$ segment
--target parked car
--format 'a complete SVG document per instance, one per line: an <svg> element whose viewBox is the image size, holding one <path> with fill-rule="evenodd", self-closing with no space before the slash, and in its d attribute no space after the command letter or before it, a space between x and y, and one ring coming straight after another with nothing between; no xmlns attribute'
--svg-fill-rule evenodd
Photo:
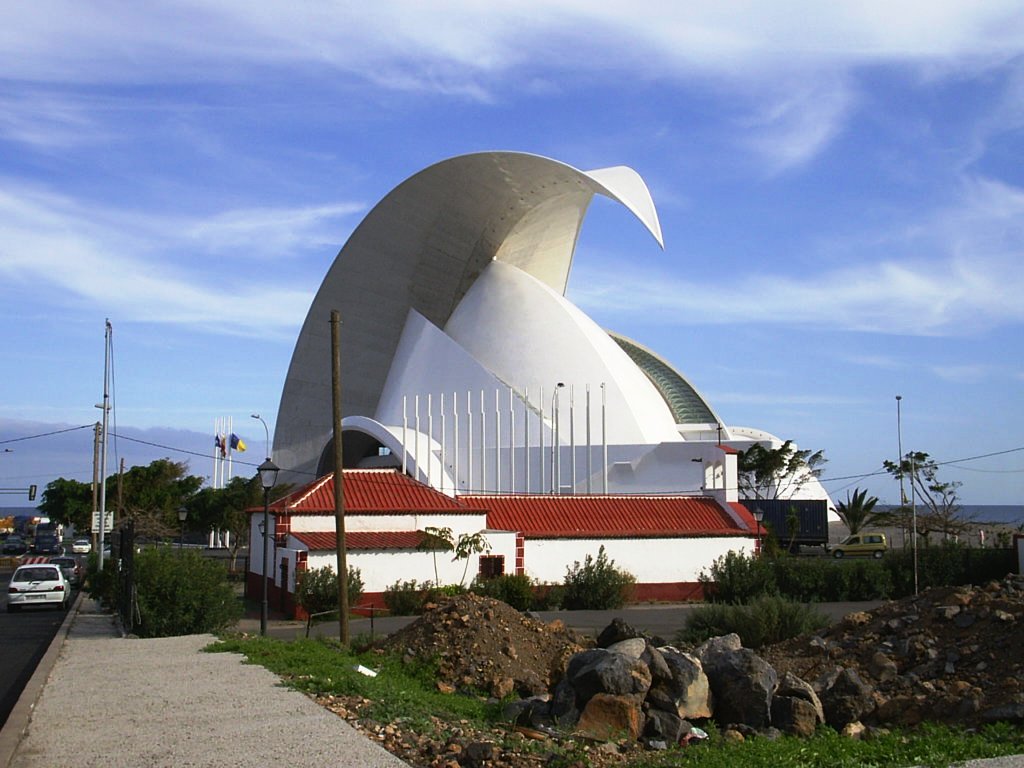
<svg viewBox="0 0 1024 768"><path fill-rule="evenodd" d="M55 556L49 558L47 562L53 564L58 565L64 573L66 579L72 588L77 588L81 585L82 577L82 567L80 562L77 558L70 556Z"/></svg>
<svg viewBox="0 0 1024 768"><path fill-rule="evenodd" d="M17 567L13 574L8 587L8 612L15 612L26 606L49 606L61 609L66 608L70 600L71 589L60 567L49 563L36 563Z"/></svg>
<svg viewBox="0 0 1024 768"><path fill-rule="evenodd" d="M6 555L24 555L28 550L28 544L22 537L16 534L10 534L3 544L2 553Z"/></svg>
<svg viewBox="0 0 1024 768"><path fill-rule="evenodd" d="M92 548L90 540L87 538L77 538L73 540L72 547L72 552L75 554L86 554L90 553Z"/></svg>
<svg viewBox="0 0 1024 768"><path fill-rule="evenodd" d="M870 556L877 559L882 557L888 549L885 533L861 533L849 536L838 544L831 547L832 557L841 558L848 556Z"/></svg>

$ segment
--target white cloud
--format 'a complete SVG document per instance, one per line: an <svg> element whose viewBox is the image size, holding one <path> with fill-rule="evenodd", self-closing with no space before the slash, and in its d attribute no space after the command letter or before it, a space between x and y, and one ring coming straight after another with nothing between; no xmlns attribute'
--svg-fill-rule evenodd
<svg viewBox="0 0 1024 768"><path fill-rule="evenodd" d="M301 209L226 212L204 219L137 217L122 211L84 207L62 196L24 188L0 193L0 229L6 234L0 245L0 272L7 284L32 284L41 297L58 294L63 305L75 302L96 307L127 320L188 325L230 334L292 336L302 320L312 297L312 287L291 287L279 271L248 270L240 276L237 267L242 258L251 261L254 247L280 259L283 254L275 249L323 244L323 224L362 207L345 204L333 204ZM231 242L237 243L237 261L209 258L228 250ZM231 283L231 291L223 291L223 284Z"/></svg>
<svg viewBox="0 0 1024 768"><path fill-rule="evenodd" d="M932 212L924 219L901 228L897 235L868 232L858 240L866 245L858 260L845 266L804 275L782 275L745 269L726 283L700 283L635 268L624 274L616 265L595 267L577 259L570 297L591 314L628 316L635 313L656 317L668 324L739 324L752 322L865 332L936 336L962 336L1024 321L1024 225L1024 190L986 178L966 178L958 204ZM850 244L836 244L832 247L845 253L851 250Z"/></svg>

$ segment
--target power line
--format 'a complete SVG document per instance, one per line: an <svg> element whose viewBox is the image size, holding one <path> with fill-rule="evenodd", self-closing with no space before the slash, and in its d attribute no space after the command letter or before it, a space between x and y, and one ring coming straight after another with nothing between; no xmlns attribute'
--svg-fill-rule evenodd
<svg viewBox="0 0 1024 768"><path fill-rule="evenodd" d="M80 426L33 435L9 439L0 441L0 444L5 444L41 438L70 432L82 429L93 428L94 424L89 424Z"/></svg>

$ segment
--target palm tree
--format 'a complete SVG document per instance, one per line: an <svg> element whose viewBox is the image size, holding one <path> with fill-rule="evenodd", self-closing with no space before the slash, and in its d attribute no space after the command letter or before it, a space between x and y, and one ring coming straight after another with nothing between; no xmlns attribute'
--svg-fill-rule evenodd
<svg viewBox="0 0 1024 768"><path fill-rule="evenodd" d="M848 493L846 502L837 502L836 512L851 534L856 534L863 528L881 523L886 516L882 513L874 513L873 510L879 499L873 496L867 499L867 490L854 489L852 496Z"/></svg>

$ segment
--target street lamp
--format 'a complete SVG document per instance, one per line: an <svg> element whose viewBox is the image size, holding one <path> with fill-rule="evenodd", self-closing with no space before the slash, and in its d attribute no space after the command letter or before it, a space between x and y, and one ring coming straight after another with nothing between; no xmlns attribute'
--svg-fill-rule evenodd
<svg viewBox="0 0 1024 768"><path fill-rule="evenodd" d="M177 514L180 525L179 548L179 553L183 552L183 541L186 521L188 512L186 508L183 506L178 509Z"/></svg>
<svg viewBox="0 0 1024 768"><path fill-rule="evenodd" d="M263 425L265 430L266 446L266 453L265 455L269 456L270 452L269 429L266 423L260 414L255 413L251 414L251 418L259 420Z"/></svg>
<svg viewBox="0 0 1024 768"><path fill-rule="evenodd" d="M753 515L756 523L757 539L757 551L759 557L761 553L761 540L760 527L764 513L760 508L755 508Z"/></svg>
<svg viewBox="0 0 1024 768"><path fill-rule="evenodd" d="M263 534L262 587L261 618L260 629L262 637L267 635L268 605L267 578L269 555L269 495L270 491L276 484L279 471L279 467L268 457L257 469L264 492L264 509L262 530Z"/></svg>

